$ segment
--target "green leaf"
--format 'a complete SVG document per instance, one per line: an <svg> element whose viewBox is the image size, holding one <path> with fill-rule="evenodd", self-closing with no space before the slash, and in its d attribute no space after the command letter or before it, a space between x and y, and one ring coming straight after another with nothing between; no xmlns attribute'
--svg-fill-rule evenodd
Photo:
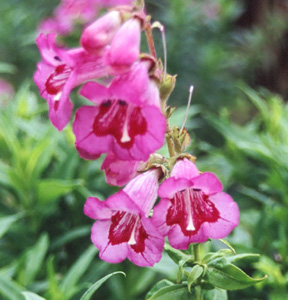
<svg viewBox="0 0 288 300"><path fill-rule="evenodd" d="M169 244L165 244L165 249L170 258L177 264L179 264L180 261L186 261L186 262L190 260L192 261L192 257L179 250L172 248Z"/></svg>
<svg viewBox="0 0 288 300"><path fill-rule="evenodd" d="M227 290L234 290L243 289L262 281L266 279L267 275L261 278L253 278L248 275L241 269L234 265L229 263L225 263L225 259L221 259L218 263L209 264L206 273L204 277L208 282L216 287Z"/></svg>
<svg viewBox="0 0 288 300"><path fill-rule="evenodd" d="M204 269L203 266L199 265L195 265L191 270L191 272L189 274L187 279L188 287L189 292L191 293L191 286L195 283L198 278L200 278L203 273Z"/></svg>
<svg viewBox="0 0 288 300"><path fill-rule="evenodd" d="M117 274L123 274L125 277L125 273L120 271L116 272L114 272L110 274L107 275L93 284L83 295L80 300L90 300L95 291L107 280L111 277Z"/></svg>
<svg viewBox="0 0 288 300"><path fill-rule="evenodd" d="M8 231L11 225L22 217L23 217L24 214L23 213L19 213L19 214L12 215L0 218L0 238Z"/></svg>
<svg viewBox="0 0 288 300"><path fill-rule="evenodd" d="M231 246L229 242L223 239L218 239L227 246L229 247L229 248L233 253L234 254L236 255L236 253L235 249Z"/></svg>
<svg viewBox="0 0 288 300"><path fill-rule="evenodd" d="M214 290L205 291L204 296L204 300L228 300L228 298L227 291L222 289L212 289Z"/></svg>
<svg viewBox="0 0 288 300"><path fill-rule="evenodd" d="M24 300L23 294L22 296L21 294L21 287L18 286L15 282L8 278L2 277L0 277L0 295L2 295L7 300Z"/></svg>
<svg viewBox="0 0 288 300"><path fill-rule="evenodd" d="M212 261L223 257L227 255L231 255L233 253L231 249L222 249L216 252L208 252L204 257L202 260L203 263L208 263Z"/></svg>
<svg viewBox="0 0 288 300"><path fill-rule="evenodd" d="M145 298L146 299L150 298L154 294L159 290L165 287L172 286L174 285L174 283L166 279L164 279L160 281L155 284L152 288L147 294Z"/></svg>
<svg viewBox="0 0 288 300"><path fill-rule="evenodd" d="M42 234L36 244L25 253L25 264L23 268L22 266L20 272L19 277L19 281L23 286L27 286L29 284L33 282L39 271L42 267L43 262L48 249L49 243L48 235L46 234Z"/></svg>
<svg viewBox="0 0 288 300"><path fill-rule="evenodd" d="M43 298L36 294L31 292L26 291L21 293L24 295L25 299L26 300L47 300Z"/></svg>
<svg viewBox="0 0 288 300"><path fill-rule="evenodd" d="M8 63L2 62L0 62L0 73L7 73L14 74L16 71L16 67L13 65Z"/></svg>
<svg viewBox="0 0 288 300"><path fill-rule="evenodd" d="M69 291L69 295L71 296L74 292L76 287L76 285L81 277L90 265L94 257L98 251L97 248L96 249L94 245L91 245L79 258L72 266L66 275L61 283L60 288L63 292L65 292Z"/></svg>
<svg viewBox="0 0 288 300"><path fill-rule="evenodd" d="M191 294L189 292L186 284L178 284L176 285L165 287L157 291L151 298L147 299L148 300L173 300L177 299L186 300L191 300L193 299Z"/></svg>
<svg viewBox="0 0 288 300"><path fill-rule="evenodd" d="M52 250L58 247L61 247L66 244L81 237L89 236L89 235L91 231L91 226L83 226L79 227L72 229L59 237L54 239L50 246L50 250Z"/></svg>
<svg viewBox="0 0 288 300"><path fill-rule="evenodd" d="M57 199L57 198L66 194L72 191L77 188L81 187L83 181L79 180L72 180L50 179L43 179L39 182L38 187L38 194L39 202L45 203Z"/></svg>

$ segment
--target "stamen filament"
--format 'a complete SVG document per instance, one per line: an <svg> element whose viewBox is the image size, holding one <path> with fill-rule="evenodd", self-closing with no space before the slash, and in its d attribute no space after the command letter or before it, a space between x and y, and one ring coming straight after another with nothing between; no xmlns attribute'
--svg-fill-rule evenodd
<svg viewBox="0 0 288 300"><path fill-rule="evenodd" d="M192 214L192 210L191 206L190 197L189 189L186 189L184 192L184 198L188 214L188 224L186 228L186 230L191 231L195 230L195 227L193 221Z"/></svg>
<svg viewBox="0 0 288 300"><path fill-rule="evenodd" d="M183 130L188 117L188 114L191 102L193 90L194 90L194 86L190 86L189 93L189 97L186 111L184 120L181 128L180 133L181 134Z"/></svg>
<svg viewBox="0 0 288 300"><path fill-rule="evenodd" d="M137 242L135 238L135 234L139 219L139 216L137 216L135 222L134 226L133 227L129 241L128 240L128 245L135 245Z"/></svg>
<svg viewBox="0 0 288 300"><path fill-rule="evenodd" d="M132 111L132 107L129 105L128 104L126 115L125 121L124 123L122 136L120 141L123 143L131 141L131 139L129 135L128 128L128 123L130 119L130 116Z"/></svg>

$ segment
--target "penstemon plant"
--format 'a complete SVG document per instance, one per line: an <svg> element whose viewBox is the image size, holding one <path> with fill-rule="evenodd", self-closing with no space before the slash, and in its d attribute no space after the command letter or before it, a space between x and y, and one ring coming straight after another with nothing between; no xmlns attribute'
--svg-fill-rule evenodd
<svg viewBox="0 0 288 300"><path fill-rule="evenodd" d="M40 91L41 96L46 99L49 107L49 117L53 125L60 131L68 124L73 113L73 104L68 96L72 89L81 86L80 94L92 103L76 109L73 125L73 130L75 137L75 146L81 158L88 160L96 160L102 155L106 155L101 168L105 173L107 184L124 187L104 201L89 196L84 207L84 213L92 219L96 220L92 227L91 240L98 249L100 258L110 263L119 263L127 258L136 265L142 267L151 267L161 259L164 250L179 267L176 283L164 279L156 284L147 295L147 299L221 299L228 299L226 291L246 288L267 278L252 278L233 263L239 260L258 256L253 254L237 254L229 243L223 239L239 224L239 209L231 196L224 192L220 181L213 173L198 171L196 164L196 157L184 151L191 141L185 126L185 119L181 128L168 123L175 109L167 104L168 99L176 84L176 77L167 73L164 27L158 22L151 23L151 16L146 14L144 2L113 1L110 10L83 30L78 48L68 49L56 44L56 33L39 34L36 41L43 60L38 63L34 79ZM164 47L164 61L157 57L152 34L154 29L161 29ZM220 239L227 247L216 252L205 252L202 245L212 239ZM149 53L140 53L141 33L146 35ZM157 152L166 142L170 157L165 157ZM82 299L88 299L100 284L99 282L84 294ZM190 87L190 102L193 88ZM124 6L112 6L119 4L128 4Z"/></svg>

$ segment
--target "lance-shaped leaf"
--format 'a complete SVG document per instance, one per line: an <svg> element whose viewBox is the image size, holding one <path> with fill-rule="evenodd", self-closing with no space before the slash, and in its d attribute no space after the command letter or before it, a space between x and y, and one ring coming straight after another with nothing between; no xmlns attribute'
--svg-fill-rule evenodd
<svg viewBox="0 0 288 300"><path fill-rule="evenodd" d="M236 266L232 264L228 263L227 259L220 259L208 265L207 271L204 277L208 282L216 287L221 288L227 290L234 290L243 289L262 281L267 278L266 274L263 278L253 278L248 275L242 270Z"/></svg>
<svg viewBox="0 0 288 300"><path fill-rule="evenodd" d="M189 292L186 284L175 284L177 285L168 286L161 289L156 292L152 297L147 299L148 300L173 300L178 299L185 300L189 300L193 299L191 294Z"/></svg>
<svg viewBox="0 0 288 300"><path fill-rule="evenodd" d="M192 269L188 276L187 281L188 285L188 289L191 294L191 288L194 283L202 276L204 270L203 266L199 265L195 265Z"/></svg>
<svg viewBox="0 0 288 300"><path fill-rule="evenodd" d="M26 292L22 292L22 294L25 298L25 300L46 300L45 298L41 297L40 296L36 294L31 292L25 291Z"/></svg>
<svg viewBox="0 0 288 300"><path fill-rule="evenodd" d="M164 279L160 281L155 284L152 288L147 294L145 298L145 299L149 299L159 290L165 287L172 286L174 285L174 283L166 279Z"/></svg>
<svg viewBox="0 0 288 300"><path fill-rule="evenodd" d="M126 276L124 272L119 271L107 275L101 279L99 280L90 287L84 294L81 298L80 300L90 300L94 292L108 279L112 276L116 274L124 274L122 275Z"/></svg>
<svg viewBox="0 0 288 300"><path fill-rule="evenodd" d="M172 248L167 242L164 247L164 248L171 259L177 264L179 264L180 261L186 261L184 262L193 261L192 258L192 257L179 250Z"/></svg>

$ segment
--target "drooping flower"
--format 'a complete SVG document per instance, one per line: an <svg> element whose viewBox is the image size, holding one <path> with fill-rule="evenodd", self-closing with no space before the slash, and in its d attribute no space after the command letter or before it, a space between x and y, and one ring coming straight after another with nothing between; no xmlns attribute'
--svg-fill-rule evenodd
<svg viewBox="0 0 288 300"><path fill-rule="evenodd" d="M109 44L110 44L115 34L120 27L122 22L120 13L117 11L111 11L95 21L87 27L86 27L81 36L81 45L88 53L93 54L98 53Z"/></svg>
<svg viewBox="0 0 288 300"><path fill-rule="evenodd" d="M137 169L140 163L140 161L127 161L119 160L112 152L107 155L102 164L101 168L105 173L106 181L108 184L118 186L122 186L126 184L137 175Z"/></svg>
<svg viewBox="0 0 288 300"><path fill-rule="evenodd" d="M62 0L60 4L55 9L52 17L43 20L38 28L38 32L43 33L54 33L62 35L66 35L72 32L74 28L76 23L86 23L91 21L97 14L99 5L96 0Z"/></svg>
<svg viewBox="0 0 288 300"><path fill-rule="evenodd" d="M55 34L47 34L49 35L40 34L37 39L36 42L41 53L42 59L43 61L37 64L37 70L34 76L34 80L40 91L41 96L47 100L49 107L49 116L52 123L58 130L62 130L66 126L70 119L72 112L73 106L69 98L70 91L75 87L82 83L94 78L98 78L109 74L109 66L106 65L102 56L92 56L86 53L86 51L81 48L66 50L56 46L55 42L56 36Z"/></svg>
<svg viewBox="0 0 288 300"><path fill-rule="evenodd" d="M110 7L120 5L130 5L135 1L131 0L95 0L98 4L104 7Z"/></svg>
<svg viewBox="0 0 288 300"><path fill-rule="evenodd" d="M76 137L75 145L81 157L88 159L94 159L99 157L103 153L112 152L119 160L133 160L146 161L151 153L163 146L165 133L166 121L161 111L160 106L159 92L154 82L149 79L148 72L149 65L145 62L140 62L134 64L130 72L115 77L112 83L108 88L94 82L89 82L84 85L80 93L87 98L99 106L85 106L78 109L73 126L73 130Z"/></svg>
<svg viewBox="0 0 288 300"><path fill-rule="evenodd" d="M217 239L226 237L239 223L239 210L237 205L230 196L222 191L222 185L216 176L210 172L199 173L194 163L185 158L176 163L171 173L171 177L164 181L158 190L158 194L161 199L159 203L154 209L153 219L154 223L163 234L167 235L171 246L177 249L187 249L190 243L202 243L211 238Z"/></svg>
<svg viewBox="0 0 288 300"><path fill-rule="evenodd" d="M139 17L131 18L122 24L122 20L120 12L116 11L111 11L87 27L84 31L81 37L81 45L89 54L98 54L108 47L105 55L106 63L115 68L114 70L127 71L134 62L139 59L140 51L141 27L141 21Z"/></svg>
<svg viewBox="0 0 288 300"><path fill-rule="evenodd" d="M125 188L104 201L92 197L88 198L84 207L84 213L91 218L97 220L92 227L91 239L94 244L99 250L100 258L111 263L118 263L127 258L135 264L139 266L151 266L160 260L164 244L164 236L158 232L148 216L157 198L158 179L161 172L157 169L152 169L139 175L129 182Z"/></svg>

